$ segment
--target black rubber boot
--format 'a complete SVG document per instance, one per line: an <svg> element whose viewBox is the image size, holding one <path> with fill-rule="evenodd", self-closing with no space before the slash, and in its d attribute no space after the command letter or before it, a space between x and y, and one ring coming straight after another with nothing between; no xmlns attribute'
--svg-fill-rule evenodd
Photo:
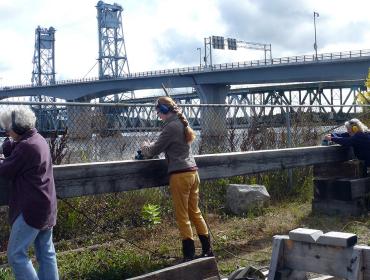
<svg viewBox="0 0 370 280"><path fill-rule="evenodd" d="M184 239L186 240L182 240L182 244L183 260L185 262L189 261L194 259L195 254L195 250L194 241L191 239Z"/></svg>
<svg viewBox="0 0 370 280"><path fill-rule="evenodd" d="M202 246L202 255L201 253L200 257L209 257L214 256L214 252L213 254L210 241L210 236L202 235L198 235Z"/></svg>

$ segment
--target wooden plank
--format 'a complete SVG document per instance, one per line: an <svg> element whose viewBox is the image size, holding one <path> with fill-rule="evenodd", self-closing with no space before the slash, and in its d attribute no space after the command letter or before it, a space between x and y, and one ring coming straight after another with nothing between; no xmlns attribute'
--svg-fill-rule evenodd
<svg viewBox="0 0 370 280"><path fill-rule="evenodd" d="M163 269L150 273L140 276L127 279L130 280L178 280L201 279L199 280L208 279L220 279L220 278L216 262L214 257L207 258L202 258L180 264Z"/></svg>
<svg viewBox="0 0 370 280"><path fill-rule="evenodd" d="M351 201L344 201L331 199L323 200L315 200L315 198L312 202L312 209L313 213L320 213L330 215L356 216L359 216L363 214L367 213L368 209L365 206L365 199L358 199Z"/></svg>
<svg viewBox="0 0 370 280"><path fill-rule="evenodd" d="M334 190L333 183L336 178L337 177L316 177L313 179L314 191L314 199L319 200L333 199L333 193L336 193L332 190Z"/></svg>
<svg viewBox="0 0 370 280"><path fill-rule="evenodd" d="M305 271L301 271L288 269L284 269L280 271L279 272L279 276L276 278L274 279L283 280L308 280L307 274Z"/></svg>
<svg viewBox="0 0 370 280"><path fill-rule="evenodd" d="M312 280L343 280L341 279L336 277L330 276L320 276L320 277L309 279Z"/></svg>
<svg viewBox="0 0 370 280"><path fill-rule="evenodd" d="M60 197L69 197L96 194L110 192L114 192L127 191L136 189L168 185L168 178L165 160L160 160L127 161L102 163L77 164L73 165L55 166L55 176L57 188L57 192ZM200 180L223 178L265 171L313 164L322 161L330 162L347 160L349 155L349 150L339 147L311 147L290 149L258 151L248 152L205 155L196 156L196 161L199 168Z"/></svg>
<svg viewBox="0 0 370 280"><path fill-rule="evenodd" d="M283 260L284 256L284 242L288 242L289 240L289 236L285 235L277 235L273 237L272 254L272 255L270 263L268 276L268 280L271 280L278 279L277 275L279 270L284 266Z"/></svg>
<svg viewBox="0 0 370 280"><path fill-rule="evenodd" d="M284 267L293 270L312 272L324 275L329 275L341 278L346 278L348 273L347 268L351 266L351 260L353 251L353 247L340 247L301 242L295 242L288 240L284 240Z"/></svg>
<svg viewBox="0 0 370 280"><path fill-rule="evenodd" d="M167 167L165 159L154 159L152 160L136 160L75 164L54 166L54 172L57 191L58 196L63 198L97 194L119 192L168 185ZM341 162L353 158L349 149L341 146L317 146L313 147L308 147L287 149L215 154L195 156L201 180L215 179L243 175L252 174L260 172L306 166L323 163ZM0 186L0 205L4 205L7 196L6 183Z"/></svg>
<svg viewBox="0 0 370 280"><path fill-rule="evenodd" d="M354 247L350 263L348 267L347 266L347 271L348 275L347 275L346 279L351 280L363 280L363 274L364 274L362 270L363 264L363 248L359 247Z"/></svg>
<svg viewBox="0 0 370 280"><path fill-rule="evenodd" d="M350 199L362 198L369 194L370 188L370 177L365 177L367 178L349 179L341 179L335 182L335 188L338 189L349 189L350 195Z"/></svg>
<svg viewBox="0 0 370 280"><path fill-rule="evenodd" d="M370 190L370 177L360 178L343 178L339 179L331 177L328 178L316 177L313 182L314 182L314 195L315 199L333 199L337 200L350 201L354 199L366 197Z"/></svg>
<svg viewBox="0 0 370 280"><path fill-rule="evenodd" d="M324 146L316 146L314 147L309 147L285 149L256 151L240 153L233 153L210 155L202 155L195 157L200 170L201 179L215 179L256 173L274 170L281 170L324 163L348 161L351 157L350 150L344 147L336 146L322 147Z"/></svg>
<svg viewBox="0 0 370 280"><path fill-rule="evenodd" d="M370 177L360 178L341 178L339 179L331 177L327 178L321 178L319 177L314 179L314 197L317 199L332 199L345 201L349 201L367 196L370 190Z"/></svg>
<svg viewBox="0 0 370 280"><path fill-rule="evenodd" d="M334 165L323 164L315 165L313 169L313 173L314 177L324 177L347 178L357 178L366 176L365 171L365 166L363 161L360 161L355 159L355 160L348 161L346 162L338 163Z"/></svg>
<svg viewBox="0 0 370 280"><path fill-rule="evenodd" d="M369 246L361 245L357 245L353 248L356 249L361 250L362 254L362 265L361 270L363 275L362 276L364 280L370 279L370 248Z"/></svg>

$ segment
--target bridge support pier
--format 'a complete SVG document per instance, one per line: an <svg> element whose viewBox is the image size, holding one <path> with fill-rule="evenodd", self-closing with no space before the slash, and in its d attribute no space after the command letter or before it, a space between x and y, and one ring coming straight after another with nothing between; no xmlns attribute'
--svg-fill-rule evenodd
<svg viewBox="0 0 370 280"><path fill-rule="evenodd" d="M225 106L215 106L213 107L201 107L201 136L200 153L214 153L227 151L227 137L226 114ZM196 86L198 94L199 92L201 104L220 104L224 105L229 88L229 85L213 85L209 84L207 85L200 85Z"/></svg>
<svg viewBox="0 0 370 280"><path fill-rule="evenodd" d="M92 114L90 106L67 106L67 120L68 134L70 139L90 139L92 135L92 130L91 126L92 122Z"/></svg>

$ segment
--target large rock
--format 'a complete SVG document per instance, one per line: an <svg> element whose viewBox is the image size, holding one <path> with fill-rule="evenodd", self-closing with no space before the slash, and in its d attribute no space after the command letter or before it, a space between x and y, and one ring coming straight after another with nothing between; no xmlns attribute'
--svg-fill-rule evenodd
<svg viewBox="0 0 370 280"><path fill-rule="evenodd" d="M264 185L252 185L234 184L230 184L227 190L226 196L226 200L227 208L234 214L238 215L242 215L246 213L250 210L255 208L262 207L269 203L270 196L266 189Z"/></svg>

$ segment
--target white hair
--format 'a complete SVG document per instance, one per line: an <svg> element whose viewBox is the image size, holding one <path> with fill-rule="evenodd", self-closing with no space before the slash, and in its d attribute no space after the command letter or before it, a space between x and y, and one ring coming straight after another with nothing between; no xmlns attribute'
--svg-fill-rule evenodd
<svg viewBox="0 0 370 280"><path fill-rule="evenodd" d="M0 126L5 129L11 129L12 127L12 115L14 111L14 121L17 126L26 129L30 129L35 128L36 121L36 117L33 111L27 106L10 106L0 111Z"/></svg>
<svg viewBox="0 0 370 280"><path fill-rule="evenodd" d="M367 126L362 123L359 119L355 118L345 122L345 126L347 129L351 129L353 126L357 126L359 131L362 132L368 132L369 130Z"/></svg>

